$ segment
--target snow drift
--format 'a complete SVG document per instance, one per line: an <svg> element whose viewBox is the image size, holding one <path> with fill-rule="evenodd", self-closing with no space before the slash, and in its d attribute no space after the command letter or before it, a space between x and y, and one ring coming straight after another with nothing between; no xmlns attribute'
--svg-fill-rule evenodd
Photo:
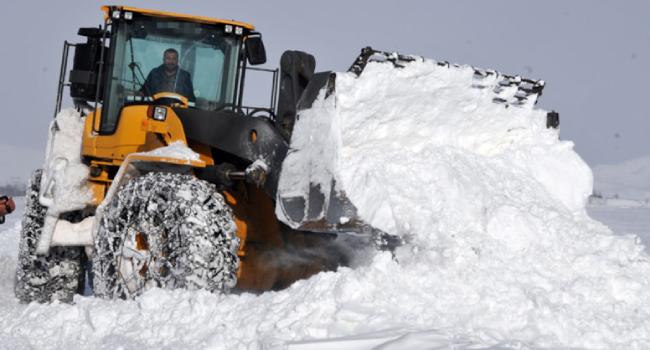
<svg viewBox="0 0 650 350"><path fill-rule="evenodd" d="M305 183L336 177L336 190L345 191L366 221L383 230L406 238L408 243L397 250L394 257L385 251L361 260L359 266L322 273L282 291L261 294L217 295L201 292L152 290L135 300L109 302L89 297L77 297L75 305L17 305L14 300L1 306L0 343L10 347L68 348L283 348L287 342L374 334L417 334L385 343L383 348L430 348L447 344L460 348L504 348L555 347L649 349L650 343L650 263L644 249L633 236L616 237L603 225L587 217L584 206L592 186L592 172L574 151L570 142L558 141L557 131L545 128L545 113L528 107L516 108L492 103L485 90L467 88L471 82L472 68L447 69L429 61L416 61L399 70L382 63L370 63L359 78L347 73L337 74L336 93L326 98L323 92L311 110L301 111L291 152L284 165L279 189L299 193ZM0 269L2 281L10 281L9 268ZM322 181L324 191L332 182Z"/></svg>

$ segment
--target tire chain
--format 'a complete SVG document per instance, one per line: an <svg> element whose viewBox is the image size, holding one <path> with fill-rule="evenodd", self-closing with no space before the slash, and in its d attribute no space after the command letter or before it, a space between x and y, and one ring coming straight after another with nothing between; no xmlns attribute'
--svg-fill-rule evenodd
<svg viewBox="0 0 650 350"><path fill-rule="evenodd" d="M47 209L38 202L42 169L33 172L27 187L25 212L22 223L18 262L15 278L14 290L17 298L22 302L36 301L41 302L49 302L57 300L65 302L71 302L75 294L80 291L83 286L84 270L81 263L83 252L81 247L51 247L48 255L36 255L35 251L41 234Z"/></svg>
<svg viewBox="0 0 650 350"><path fill-rule="evenodd" d="M236 253L239 245L230 209L213 185L189 175L158 173L149 173L126 184L106 209L96 241L96 294L105 297L133 297L149 286L139 283L142 288L133 293L127 288L125 282L116 277L118 269L117 260L123 249L125 233L129 228L146 232L149 251L157 258L147 270L147 279L139 282L155 281L156 287L167 288L205 289L212 292L227 291L235 285L238 260ZM102 277L97 279L98 272Z"/></svg>

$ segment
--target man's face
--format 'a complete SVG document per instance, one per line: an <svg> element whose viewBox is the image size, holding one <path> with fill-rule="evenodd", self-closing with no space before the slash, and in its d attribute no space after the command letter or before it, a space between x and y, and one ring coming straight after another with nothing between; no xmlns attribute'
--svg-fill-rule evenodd
<svg viewBox="0 0 650 350"><path fill-rule="evenodd" d="M167 71L175 71L178 65L178 57L176 53L172 51L168 51L170 52L165 52L164 55L163 62Z"/></svg>

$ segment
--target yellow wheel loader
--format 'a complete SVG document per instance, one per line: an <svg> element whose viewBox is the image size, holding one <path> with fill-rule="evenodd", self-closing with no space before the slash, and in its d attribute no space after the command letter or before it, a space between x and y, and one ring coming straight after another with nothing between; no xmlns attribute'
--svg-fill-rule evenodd
<svg viewBox="0 0 650 350"><path fill-rule="evenodd" d="M349 252L368 246L390 250L402 243L401 239L378 230L360 219L357 208L335 182L312 169L291 169L289 143L300 111L309 109L316 100L335 93L336 73L315 71L315 57L301 51L284 51L278 70L252 67L267 62L262 37L252 25L240 22L119 6L104 6L104 24L94 28L80 28L78 34L86 38L84 43L64 43L54 120L51 125L44 168L35 171L28 186L14 293L21 302L71 301L75 294L92 289L95 295L106 298L131 298L152 287L201 289L224 293L231 289L259 291L284 288L296 280L347 263ZM544 83L477 69L470 87L494 92L494 103L530 107L541 93ZM269 75L273 81L270 105L262 108L243 105L246 73L256 70ZM359 76L371 60L393 65L398 69L418 58L364 48L348 71ZM304 174L306 180L294 188L284 186L282 174ZM68 87L75 109L61 109L64 88ZM557 113L548 113L546 127L557 127L559 121ZM68 75L68 58L71 47L75 49L72 68ZM350 234L343 245L336 237ZM309 162L318 169L319 158ZM447 62L437 63L454 70Z"/></svg>
<svg viewBox="0 0 650 350"><path fill-rule="evenodd" d="M332 243L336 229L325 224L290 228L276 219L276 190L282 162L287 150L298 100L314 75L313 56L290 50L282 56L283 71L249 67L265 63L266 57L261 35L248 23L119 6L104 6L104 24L96 28L80 28L78 34L86 38L86 43L72 44L65 41L56 104L56 117L51 126L45 168L35 171L29 184L14 293L22 302L62 300L69 301L90 282L96 295L108 298L131 298L149 287L204 289L223 292L233 288L260 291L285 287L296 280L345 262ZM274 82L271 105L262 109L242 105L246 71L253 69L269 72ZM61 110L63 90L68 87L77 111ZM69 48L75 48L71 72L66 80ZM321 78L311 90L316 92L328 81Z"/></svg>

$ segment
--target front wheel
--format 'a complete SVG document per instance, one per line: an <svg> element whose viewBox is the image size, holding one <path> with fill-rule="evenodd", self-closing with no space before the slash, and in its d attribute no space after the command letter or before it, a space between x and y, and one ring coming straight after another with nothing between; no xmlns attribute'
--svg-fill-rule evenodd
<svg viewBox="0 0 650 350"><path fill-rule="evenodd" d="M171 289L175 288L204 289L212 292L227 291L235 285L238 262L237 252L239 244L236 234L236 228L231 211L213 185L189 175L162 173L150 173L132 180L122 188L105 208L95 241L95 252L93 256L94 284L94 295L106 298L129 298L141 294L144 290L155 287Z"/></svg>

